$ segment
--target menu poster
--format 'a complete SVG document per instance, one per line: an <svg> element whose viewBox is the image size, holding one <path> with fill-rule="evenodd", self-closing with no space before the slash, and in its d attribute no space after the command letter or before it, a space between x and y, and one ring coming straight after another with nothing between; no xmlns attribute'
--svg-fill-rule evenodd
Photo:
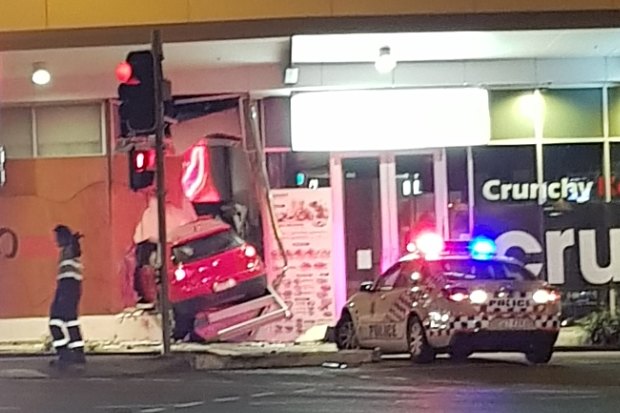
<svg viewBox="0 0 620 413"><path fill-rule="evenodd" d="M332 229L331 188L310 189L296 188L272 190L272 203L288 263L288 268L277 290L289 307L293 315L291 319L282 319L264 327L257 334L256 339L274 342L292 342L313 326L322 325L333 325L336 320L334 283L332 259ZM268 276L271 283L281 273L284 261L269 225L265 225L265 259L268 270Z"/></svg>

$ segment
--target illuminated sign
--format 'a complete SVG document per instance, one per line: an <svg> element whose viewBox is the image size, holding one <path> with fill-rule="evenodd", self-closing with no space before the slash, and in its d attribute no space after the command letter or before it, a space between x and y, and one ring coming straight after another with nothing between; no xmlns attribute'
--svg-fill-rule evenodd
<svg viewBox="0 0 620 413"><path fill-rule="evenodd" d="M183 159L183 171L181 183L186 198L192 202L197 203L201 203L218 202L222 200L213 180L211 169L210 153L206 141L201 141L188 149L185 153Z"/></svg>
<svg viewBox="0 0 620 413"><path fill-rule="evenodd" d="M490 141L490 123L488 91L477 88L453 88L441 89L430 88L426 89L395 89L310 92L294 94L291 99L291 131L292 147L294 151L371 151L485 145Z"/></svg>
<svg viewBox="0 0 620 413"><path fill-rule="evenodd" d="M575 180L567 177L563 177L558 181L538 183L516 183L504 182L499 179L494 179L486 181L482 187L482 194L485 200L493 202L502 201L533 201L541 199L544 200L561 200L561 199L578 203L584 203L590 200L595 185L594 181Z"/></svg>
<svg viewBox="0 0 620 413"><path fill-rule="evenodd" d="M548 281L552 284L562 284L566 283L565 274L565 251L572 248L578 248L579 264L579 270L584 280L589 283L595 285L607 284L612 281L620 283L620 228L612 228L608 230L608 245L597 245L596 238L596 230L592 229L575 230L574 227L562 230L545 231L546 268ZM496 240L499 255L505 255L511 248L516 248L530 255L543 253L543 246L535 237L526 231L514 230L501 234ZM610 249L610 262L605 266L600 265L597 258L597 247ZM543 266L542 262L532 262L525 266L537 276L541 273Z"/></svg>

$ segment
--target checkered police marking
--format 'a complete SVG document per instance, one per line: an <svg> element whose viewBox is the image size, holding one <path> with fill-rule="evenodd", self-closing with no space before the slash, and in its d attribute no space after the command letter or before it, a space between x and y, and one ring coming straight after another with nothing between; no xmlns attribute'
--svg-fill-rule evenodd
<svg viewBox="0 0 620 413"><path fill-rule="evenodd" d="M438 337L449 336L456 332L463 331L472 331L489 329L491 320L502 318L511 318L510 314L499 316L488 316L483 314L472 316L460 316L453 319L446 324L446 328L431 328L429 319L425 324L428 337ZM527 317L534 320L534 327L537 329L558 329L560 325L559 315L536 315Z"/></svg>

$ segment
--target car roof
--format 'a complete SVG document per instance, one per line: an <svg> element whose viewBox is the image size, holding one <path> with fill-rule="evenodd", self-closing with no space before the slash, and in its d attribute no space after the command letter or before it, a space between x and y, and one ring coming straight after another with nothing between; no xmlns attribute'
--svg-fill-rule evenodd
<svg viewBox="0 0 620 413"><path fill-rule="evenodd" d="M201 218L181 226L171 231L168 242L174 246L184 242L187 242L199 238L212 235L224 231L228 230L232 227L220 220L212 217L201 217Z"/></svg>
<svg viewBox="0 0 620 413"><path fill-rule="evenodd" d="M399 261L402 262L409 262L417 260L423 260L429 262L441 261L446 260L477 260L470 255L464 254L443 254L437 257L429 258L417 253L411 253L402 257ZM522 262L514 258L505 256L494 256L488 259L479 259L476 261L482 261L497 262L515 264L520 266L524 266Z"/></svg>

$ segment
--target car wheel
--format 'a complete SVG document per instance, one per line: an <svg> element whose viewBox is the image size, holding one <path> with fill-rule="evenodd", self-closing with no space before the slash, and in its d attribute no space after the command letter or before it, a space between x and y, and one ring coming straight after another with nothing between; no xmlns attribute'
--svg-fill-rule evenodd
<svg viewBox="0 0 620 413"><path fill-rule="evenodd" d="M350 350L359 348L359 343L358 341L354 323L351 316L348 312L345 312L340 319L336 325L335 332L335 339L338 350Z"/></svg>
<svg viewBox="0 0 620 413"><path fill-rule="evenodd" d="M474 352L466 348L455 348L457 349L452 349L450 352L450 356L453 361L458 362L465 362L473 353Z"/></svg>
<svg viewBox="0 0 620 413"><path fill-rule="evenodd" d="M527 359L530 363L535 364L544 364L548 363L551 359L553 354L553 345L545 344L540 345L536 345L529 351L525 353Z"/></svg>
<svg viewBox="0 0 620 413"><path fill-rule="evenodd" d="M416 316L411 316L408 323L408 348L413 362L419 364L429 363L434 361L436 355L434 350L428 343L424 329L418 317Z"/></svg>

